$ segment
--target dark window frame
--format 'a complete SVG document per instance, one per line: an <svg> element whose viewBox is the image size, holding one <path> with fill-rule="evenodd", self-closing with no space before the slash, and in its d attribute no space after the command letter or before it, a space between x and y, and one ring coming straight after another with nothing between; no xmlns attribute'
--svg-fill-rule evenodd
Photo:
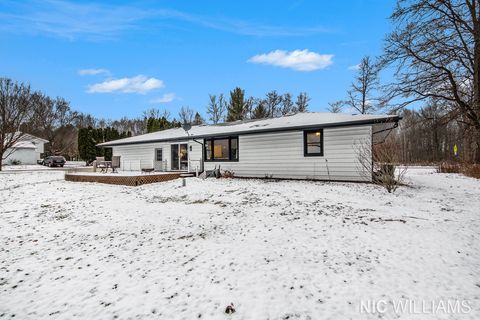
<svg viewBox="0 0 480 320"><path fill-rule="evenodd" d="M239 137L237 136L219 136L217 137L204 139L203 148L203 152L204 162L238 162L239 160ZM214 152L215 140L225 140L228 139L228 155L229 159L215 159L214 156ZM232 140L236 140L235 139L237 140L237 157L236 159L232 159L232 151L231 153ZM207 140L210 145L210 159L207 159Z"/></svg>
<svg viewBox="0 0 480 320"><path fill-rule="evenodd" d="M304 152L304 157L323 157L324 155L324 133L323 128L316 128L318 129L314 129L304 130L303 134ZM307 135L310 133L317 133L315 132L320 132L320 152L313 153L309 153L308 150L307 139Z"/></svg>
<svg viewBox="0 0 480 320"><path fill-rule="evenodd" d="M156 162L163 161L163 148L155 148L155 160ZM158 151L161 151L162 159L160 160L158 160Z"/></svg>

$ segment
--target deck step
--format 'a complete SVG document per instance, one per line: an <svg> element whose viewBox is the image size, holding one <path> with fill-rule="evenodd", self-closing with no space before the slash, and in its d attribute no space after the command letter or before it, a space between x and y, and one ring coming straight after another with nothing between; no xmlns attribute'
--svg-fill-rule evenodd
<svg viewBox="0 0 480 320"><path fill-rule="evenodd" d="M195 175L195 173L184 173L179 176L181 177L194 177Z"/></svg>

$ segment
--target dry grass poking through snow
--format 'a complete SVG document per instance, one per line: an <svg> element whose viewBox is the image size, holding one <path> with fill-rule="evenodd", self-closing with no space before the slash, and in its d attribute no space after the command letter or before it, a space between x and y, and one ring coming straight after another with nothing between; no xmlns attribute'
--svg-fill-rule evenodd
<svg viewBox="0 0 480 320"><path fill-rule="evenodd" d="M55 318L106 319L378 319L379 315L358 313L361 299L410 299L415 300L466 299L473 309L469 315L431 315L430 319L480 319L480 181L455 174L436 174L433 170L415 169L406 175L411 187L402 187L394 194L389 194L381 187L363 184L225 179L204 181L190 178L183 189L178 181L136 187L61 182L61 172L23 172L0 174L0 318L35 319ZM396 315L389 310L382 318L413 319L409 314ZM225 314L226 307L232 303L236 313Z"/></svg>

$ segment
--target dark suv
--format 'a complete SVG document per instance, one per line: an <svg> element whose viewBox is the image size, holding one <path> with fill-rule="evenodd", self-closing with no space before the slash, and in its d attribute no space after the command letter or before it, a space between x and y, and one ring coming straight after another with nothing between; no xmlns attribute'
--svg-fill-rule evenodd
<svg viewBox="0 0 480 320"><path fill-rule="evenodd" d="M47 156L43 161L43 165L50 167L54 167L58 166L63 167L66 162L66 159L62 156Z"/></svg>

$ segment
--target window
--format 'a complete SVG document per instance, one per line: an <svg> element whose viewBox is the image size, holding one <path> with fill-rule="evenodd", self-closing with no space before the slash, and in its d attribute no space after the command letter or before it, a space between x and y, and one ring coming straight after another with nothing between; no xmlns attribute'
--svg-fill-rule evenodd
<svg viewBox="0 0 480 320"><path fill-rule="evenodd" d="M215 138L205 139L204 148L204 157L205 161L238 161L239 157L238 146L238 137L224 137L220 138Z"/></svg>
<svg viewBox="0 0 480 320"><path fill-rule="evenodd" d="M156 149L156 161L162 161L163 159L162 149Z"/></svg>
<svg viewBox="0 0 480 320"><path fill-rule="evenodd" d="M315 129L317 130L312 130L304 131L304 156L323 156L323 129Z"/></svg>

